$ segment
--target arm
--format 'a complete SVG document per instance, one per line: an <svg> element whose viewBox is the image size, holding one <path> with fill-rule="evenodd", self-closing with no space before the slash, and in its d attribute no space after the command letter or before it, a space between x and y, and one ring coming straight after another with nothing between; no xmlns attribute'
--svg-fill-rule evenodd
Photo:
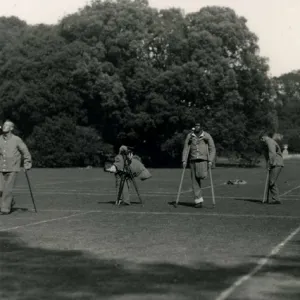
<svg viewBox="0 0 300 300"><path fill-rule="evenodd" d="M109 168L104 170L107 172L114 173L118 172L117 171L117 169L115 165L113 165Z"/></svg>
<svg viewBox="0 0 300 300"><path fill-rule="evenodd" d="M31 169L32 165L32 160L31 155L26 145L23 141L23 140L19 138L18 141L17 145L18 149L23 156L24 162L24 168L27 170Z"/></svg>
<svg viewBox="0 0 300 300"><path fill-rule="evenodd" d="M215 146L214 141L210 134L206 133L206 139L208 147L208 160L209 162L213 162L215 158L216 154L216 150Z"/></svg>
<svg viewBox="0 0 300 300"><path fill-rule="evenodd" d="M121 170L123 169L124 165L123 159L121 155L117 155L115 158L113 163L111 167L105 170L108 172L112 173L116 173Z"/></svg>
<svg viewBox="0 0 300 300"><path fill-rule="evenodd" d="M266 142L268 149L268 160L269 166L273 166L275 162L276 156L276 144L272 142L272 140L271 139L267 139Z"/></svg>
<svg viewBox="0 0 300 300"><path fill-rule="evenodd" d="M188 150L190 142L191 134L188 134L185 140L184 145L183 151L182 154L182 162L185 163L187 162L188 158Z"/></svg>

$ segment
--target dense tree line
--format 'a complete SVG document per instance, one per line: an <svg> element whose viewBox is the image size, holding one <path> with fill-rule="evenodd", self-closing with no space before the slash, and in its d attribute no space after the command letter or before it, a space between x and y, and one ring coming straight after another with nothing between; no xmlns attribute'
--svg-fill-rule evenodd
<svg viewBox="0 0 300 300"><path fill-rule="evenodd" d="M257 149L257 134L263 129L278 130L276 103L272 100L277 93L275 81L267 76L268 68L267 60L259 55L258 37L248 29L246 19L237 15L232 9L221 7L206 7L195 13L185 14L179 9L158 10L150 7L146 0L120 0L116 1L94 1L76 13L65 17L53 26L40 25L30 26L16 18L0 18L0 119L9 118L17 124L19 132L30 148L35 158L35 166L50 167L100 165L103 159L123 143L133 146L150 166L169 166L174 163L179 163L185 133L196 121L200 121L215 139L218 155L228 155L252 161Z"/></svg>
<svg viewBox="0 0 300 300"><path fill-rule="evenodd" d="M283 139L282 144L289 144L289 151L293 153L300 153L300 88L300 70L296 71L293 71L274 78L273 79L274 88L276 92L276 108L278 115L279 124L278 124L280 131L283 135Z"/></svg>

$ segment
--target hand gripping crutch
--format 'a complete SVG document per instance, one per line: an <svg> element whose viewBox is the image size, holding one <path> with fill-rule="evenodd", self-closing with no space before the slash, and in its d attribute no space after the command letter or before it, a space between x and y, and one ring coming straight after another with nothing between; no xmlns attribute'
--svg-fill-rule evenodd
<svg viewBox="0 0 300 300"><path fill-rule="evenodd" d="M271 171L267 170L267 175L265 185L264 194L262 202L263 203L267 202L269 197L268 192L269 194L269 178L270 172Z"/></svg>
<svg viewBox="0 0 300 300"><path fill-rule="evenodd" d="M207 157L208 164L208 168L210 180L211 187L212 199L213 206L217 205L216 204L215 199L214 188L212 176L211 166L209 164L209 153L208 144L207 147L207 151L208 159Z"/></svg>
<svg viewBox="0 0 300 300"><path fill-rule="evenodd" d="M187 162L184 167L183 168L182 172L179 186L177 196L176 201L174 205L174 207L178 207L176 206L178 205L181 192L182 185L184 177L187 164ZM187 158L188 158L190 150L190 146L189 144L187 151L186 159ZM185 160L187 161L187 159Z"/></svg>
<svg viewBox="0 0 300 300"><path fill-rule="evenodd" d="M34 208L36 214L37 212L37 211L34 198L32 191L32 190L31 186L30 181L27 170L25 168L25 173L29 188L31 196L32 201Z"/></svg>

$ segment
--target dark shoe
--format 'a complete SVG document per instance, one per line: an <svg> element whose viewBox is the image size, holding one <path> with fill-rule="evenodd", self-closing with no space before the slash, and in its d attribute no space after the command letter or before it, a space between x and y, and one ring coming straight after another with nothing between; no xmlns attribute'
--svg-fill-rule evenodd
<svg viewBox="0 0 300 300"><path fill-rule="evenodd" d="M203 203L201 202L197 204L195 204L195 208L202 208L203 207Z"/></svg>
<svg viewBox="0 0 300 300"><path fill-rule="evenodd" d="M130 203L123 201L119 204L121 205L128 206L130 205Z"/></svg>
<svg viewBox="0 0 300 300"><path fill-rule="evenodd" d="M275 200L271 201L270 200L269 204L281 204L281 201L277 200L273 201Z"/></svg>

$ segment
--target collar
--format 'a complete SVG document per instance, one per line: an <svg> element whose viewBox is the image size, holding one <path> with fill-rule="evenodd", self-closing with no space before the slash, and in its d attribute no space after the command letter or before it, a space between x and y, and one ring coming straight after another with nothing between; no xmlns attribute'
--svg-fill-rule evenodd
<svg viewBox="0 0 300 300"><path fill-rule="evenodd" d="M8 140L11 139L12 135L12 133L8 133L7 135L3 134L3 138L4 140Z"/></svg>
<svg viewBox="0 0 300 300"><path fill-rule="evenodd" d="M200 137L198 138L203 137L204 137L204 131L202 131L202 133L198 136L197 136L193 131L192 136L197 137Z"/></svg>

